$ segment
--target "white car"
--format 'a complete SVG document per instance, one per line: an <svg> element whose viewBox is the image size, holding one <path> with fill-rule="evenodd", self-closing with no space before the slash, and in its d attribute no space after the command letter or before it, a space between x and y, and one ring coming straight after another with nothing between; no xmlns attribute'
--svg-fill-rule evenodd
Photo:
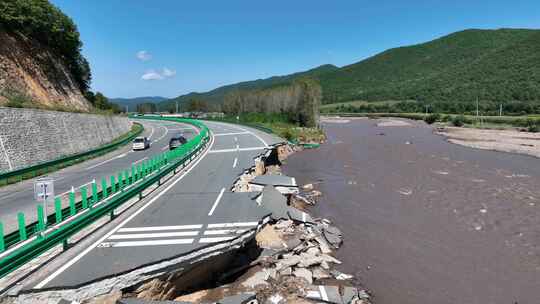
<svg viewBox="0 0 540 304"><path fill-rule="evenodd" d="M138 137L134 139L133 144L133 150L144 150L150 147L150 140L146 137Z"/></svg>

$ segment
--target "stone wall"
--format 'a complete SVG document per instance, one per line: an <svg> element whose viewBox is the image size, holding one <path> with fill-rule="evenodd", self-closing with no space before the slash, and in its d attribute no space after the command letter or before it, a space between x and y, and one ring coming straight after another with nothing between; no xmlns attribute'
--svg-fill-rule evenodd
<svg viewBox="0 0 540 304"><path fill-rule="evenodd" d="M33 109L5 108L0 107L0 172L4 172L22 168L39 163L90 150L110 142L129 131L132 123L125 117L62 112L48 111Z"/></svg>

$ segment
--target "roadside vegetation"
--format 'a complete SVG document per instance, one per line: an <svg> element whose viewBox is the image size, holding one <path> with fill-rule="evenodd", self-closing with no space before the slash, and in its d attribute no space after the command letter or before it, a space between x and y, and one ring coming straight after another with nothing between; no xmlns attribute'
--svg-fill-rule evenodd
<svg viewBox="0 0 540 304"><path fill-rule="evenodd" d="M63 112L72 112L89 113L87 112L78 111L66 106L61 104L45 105L36 101L30 96L17 92L3 92L2 96L8 101L4 105L5 107L20 108L30 108ZM123 112L118 105L110 102L109 99L99 92L94 94L91 90L85 93L85 97L94 107L90 113L95 114L117 114Z"/></svg>
<svg viewBox="0 0 540 304"><path fill-rule="evenodd" d="M70 70L80 90L84 93L88 91L90 87L91 77L90 67L88 62L81 53L82 44L77 27L71 18L67 16L55 6L47 0L2 0L0 3L0 29L5 29L10 31L38 41L52 49L63 59Z"/></svg>
<svg viewBox="0 0 540 304"><path fill-rule="evenodd" d="M297 122L291 119L290 115L274 113L275 114L255 113L245 113L237 116L228 115L222 118L216 120L233 123L238 123L257 128L261 128L270 130L277 135L294 143L322 143L325 139L325 135L322 129L318 127L303 127Z"/></svg>

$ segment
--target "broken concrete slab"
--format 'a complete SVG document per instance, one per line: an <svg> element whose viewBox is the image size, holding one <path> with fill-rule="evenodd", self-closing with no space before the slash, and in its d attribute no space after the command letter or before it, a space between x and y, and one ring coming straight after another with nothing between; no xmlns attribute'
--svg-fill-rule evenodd
<svg viewBox="0 0 540 304"><path fill-rule="evenodd" d="M292 207L288 207L287 212L288 215L290 219L295 221L300 222L306 223L306 222L310 223L314 222L313 218L307 213Z"/></svg>
<svg viewBox="0 0 540 304"><path fill-rule="evenodd" d="M313 282L313 277L312 272L305 268L297 268L293 271L293 275L297 277L301 278L305 280L310 284L314 283Z"/></svg>
<svg viewBox="0 0 540 304"><path fill-rule="evenodd" d="M242 293L240 294L226 297L218 301L216 304L254 304L258 303L256 299L256 295L252 293Z"/></svg>
<svg viewBox="0 0 540 304"><path fill-rule="evenodd" d="M190 302L178 301L159 301L147 300L139 299L131 298L133 299L127 298L125 299L121 299L117 301L116 300L116 304L194 304ZM73 302L68 302L71 303Z"/></svg>
<svg viewBox="0 0 540 304"><path fill-rule="evenodd" d="M259 202L261 206L265 208L272 213L272 218L277 220L282 219L288 219L288 213L287 198L272 186L265 186L259 197L256 198L257 202Z"/></svg>
<svg viewBox="0 0 540 304"><path fill-rule="evenodd" d="M249 180L250 191L262 191L265 186L272 186L276 188L280 192L283 194L291 194L299 192L297 184L295 178L289 177L285 175L270 174L263 175L257 176L250 181Z"/></svg>

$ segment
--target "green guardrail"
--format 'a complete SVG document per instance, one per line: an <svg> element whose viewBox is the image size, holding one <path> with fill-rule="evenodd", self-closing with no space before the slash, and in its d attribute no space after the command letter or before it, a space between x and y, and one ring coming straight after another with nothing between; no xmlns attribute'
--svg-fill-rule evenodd
<svg viewBox="0 0 540 304"><path fill-rule="evenodd" d="M97 220L107 215L114 215L114 210L133 197L140 196L143 191L177 168L191 159L206 146L210 138L208 128L203 124L195 120L187 119L156 117L135 117L139 119L166 120L176 122L188 123L200 129L199 134L185 144L173 150L165 152L112 175L107 179L93 182L90 188L83 187L69 195L69 206L62 208L62 202L60 196L54 199L55 212L45 218L43 207L39 205L36 210L38 217L36 222L26 225L23 212L18 214L18 230L5 236L2 223L0 221L0 253L6 255L0 259L0 278L13 271L44 252L60 244L66 245L69 238ZM20 244L18 248L12 248L10 253L5 251ZM76 201L76 193L81 198ZM34 236L33 240L23 243Z"/></svg>
<svg viewBox="0 0 540 304"><path fill-rule="evenodd" d="M132 141L136 137L142 133L143 129L142 125L137 124L137 126L120 139L95 149L45 162L20 169L2 173L0 173L0 185L4 185L21 181L24 179L32 178L58 170L89 158L99 156L109 152L123 145Z"/></svg>

